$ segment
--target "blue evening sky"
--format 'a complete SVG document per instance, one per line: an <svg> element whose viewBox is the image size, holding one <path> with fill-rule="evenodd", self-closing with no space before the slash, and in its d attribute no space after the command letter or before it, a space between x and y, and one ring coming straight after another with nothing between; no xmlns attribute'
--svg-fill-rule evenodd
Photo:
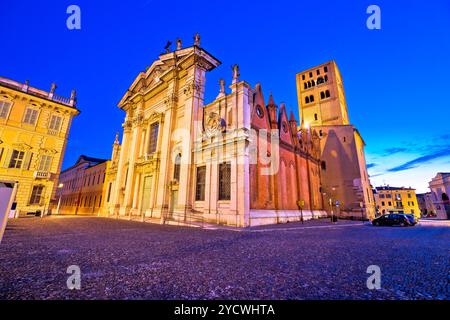
<svg viewBox="0 0 450 320"><path fill-rule="evenodd" d="M240 64L241 78L254 85L259 81L267 98L271 90L276 102L285 102L298 118L295 78L297 72L332 59L336 60L343 76L351 123L356 125L367 143L366 154L373 185L411 186L426 192L428 182L438 171L450 171L450 132L449 128L450 104L448 99L450 66L450 2L446 0L426 1L297 1L158 1L152 0L130 1L30 1L2 0L0 14L1 43L0 48L0 76L23 82L29 78L30 85L49 90L52 81L58 84L56 93L68 97L72 88L78 91L78 106L82 112L73 122L63 166L67 167L74 163L80 154L109 159L115 132L121 129L124 114L116 105L138 73L155 60L168 40L182 38L184 46L191 46L193 33L200 32L201 45L224 63L207 76L206 103L217 95L219 78L224 77L229 85L231 76L230 64ZM366 26L366 9L371 3L381 7L381 30L369 30ZM81 30L66 29L66 9L71 3L81 7Z"/></svg>

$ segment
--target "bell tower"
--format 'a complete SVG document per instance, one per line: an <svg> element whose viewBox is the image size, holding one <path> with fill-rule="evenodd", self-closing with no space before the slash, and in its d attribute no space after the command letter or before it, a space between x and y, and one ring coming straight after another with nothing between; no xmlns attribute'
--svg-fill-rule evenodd
<svg viewBox="0 0 450 320"><path fill-rule="evenodd" d="M311 126L334 125L349 125L349 121L346 101L342 78L336 63L332 60L323 64L299 73L296 76L299 112L304 125Z"/></svg>

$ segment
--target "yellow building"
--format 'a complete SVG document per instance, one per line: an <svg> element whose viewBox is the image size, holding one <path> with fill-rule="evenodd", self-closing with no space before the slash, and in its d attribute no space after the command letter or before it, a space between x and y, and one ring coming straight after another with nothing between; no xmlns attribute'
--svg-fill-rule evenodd
<svg viewBox="0 0 450 320"><path fill-rule="evenodd" d="M56 85L52 84L50 91L48 92L29 86L28 81L21 83L0 76L0 181L18 181L18 190L15 201L17 213L23 215L39 212L44 213L48 211L50 201L54 196L68 137L69 131L73 117L79 113L76 107L75 91L73 90L69 99L55 94Z"/></svg>
<svg viewBox="0 0 450 320"><path fill-rule="evenodd" d="M317 132L320 138L321 156L321 184L324 200L333 206L337 204L337 210L340 217L371 219L375 216L375 208L372 190L367 172L364 150L365 143L358 130L350 123L342 77L337 65L333 60L298 73L296 78L299 112L303 127L309 127Z"/></svg>
<svg viewBox="0 0 450 320"><path fill-rule="evenodd" d="M416 196L415 189L410 188L398 187L394 187L384 186L382 187L376 187L374 191L374 195L378 214L392 213L396 213L413 214L416 218L420 218L420 211L417 198Z"/></svg>
<svg viewBox="0 0 450 320"><path fill-rule="evenodd" d="M98 215L102 214L103 209L105 202L106 185L105 181L106 177L106 172L109 168L110 164L110 160L95 158L81 155L74 165L61 172L56 193L56 198L53 204L52 214Z"/></svg>

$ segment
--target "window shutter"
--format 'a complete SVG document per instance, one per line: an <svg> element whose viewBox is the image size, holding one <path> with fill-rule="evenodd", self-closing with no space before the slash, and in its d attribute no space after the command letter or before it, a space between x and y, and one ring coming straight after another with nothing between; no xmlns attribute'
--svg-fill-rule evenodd
<svg viewBox="0 0 450 320"><path fill-rule="evenodd" d="M11 154L11 150L7 149L5 153L3 164L4 169L9 167L10 158Z"/></svg>
<svg viewBox="0 0 450 320"><path fill-rule="evenodd" d="M32 154L32 152L27 151L26 153L25 151L24 159L22 167L22 169L27 170L29 170Z"/></svg>

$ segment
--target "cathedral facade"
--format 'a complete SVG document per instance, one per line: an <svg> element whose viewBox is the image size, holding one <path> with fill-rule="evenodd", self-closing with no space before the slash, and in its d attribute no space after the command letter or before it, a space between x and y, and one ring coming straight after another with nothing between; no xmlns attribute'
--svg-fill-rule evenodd
<svg viewBox="0 0 450 320"><path fill-rule="evenodd" d="M316 131L307 129L299 130L293 114L288 117L285 104L276 105L272 94L266 102L260 84L252 87L240 78L238 65L233 66L231 83L226 91L224 79L220 81L217 98L208 104L204 102L206 74L222 63L200 46L200 37L196 35L193 46L182 48L181 41L177 42L177 50L164 52L149 68L138 75L119 103L119 108L125 111L122 142L117 138L113 145L111 166L107 172L106 199L105 207L106 215L143 221L196 223L200 222L213 223L242 227L308 219L325 215L320 187L320 140Z"/></svg>

